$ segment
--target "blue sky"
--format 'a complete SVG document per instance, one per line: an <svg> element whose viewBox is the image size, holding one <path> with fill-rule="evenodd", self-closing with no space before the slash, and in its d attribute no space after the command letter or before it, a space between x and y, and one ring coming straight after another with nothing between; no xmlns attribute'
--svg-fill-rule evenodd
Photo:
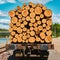
<svg viewBox="0 0 60 60"><path fill-rule="evenodd" d="M28 2L39 3L40 3L44 4L47 8L52 10L53 14L52 19L53 19L53 23L60 23L60 0L0 0L0 28L4 29L2 28L7 29L9 28L9 24L8 26L10 19L10 18L8 14L9 11L15 9L17 5L18 6L22 6L24 4L22 3L27 3L28 5Z"/></svg>

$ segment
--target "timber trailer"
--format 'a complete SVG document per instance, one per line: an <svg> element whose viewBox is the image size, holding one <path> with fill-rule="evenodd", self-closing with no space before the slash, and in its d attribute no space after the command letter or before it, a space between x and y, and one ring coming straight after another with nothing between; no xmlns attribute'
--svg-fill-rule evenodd
<svg viewBox="0 0 60 60"><path fill-rule="evenodd" d="M37 60L35 59L40 60L47 60L49 55L49 51L47 50L55 48L54 47L54 45L52 43L52 29L51 31L52 23L52 17L51 19L52 14L51 10L47 9L46 7L41 4L34 4L31 2L27 5L25 4L21 7L18 6L17 9L12 10L9 12L9 16L11 17L10 27L9 31L10 33L10 37L11 45L14 45L15 47L14 52L13 50L13 55L9 56L8 60Z"/></svg>

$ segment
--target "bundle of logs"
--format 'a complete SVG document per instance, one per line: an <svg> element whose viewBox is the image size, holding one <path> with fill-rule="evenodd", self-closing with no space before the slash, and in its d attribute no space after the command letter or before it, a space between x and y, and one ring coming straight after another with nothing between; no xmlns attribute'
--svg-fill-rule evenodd
<svg viewBox="0 0 60 60"><path fill-rule="evenodd" d="M9 13L10 18L11 16L10 25L9 31L10 33L10 41L13 43L51 43L52 39L52 31L51 30L52 20L51 16L52 18L52 14L51 10L47 9L46 6L41 5L43 4L35 4L31 2L27 5L24 3L22 7L18 6L17 5L17 9L11 10Z"/></svg>

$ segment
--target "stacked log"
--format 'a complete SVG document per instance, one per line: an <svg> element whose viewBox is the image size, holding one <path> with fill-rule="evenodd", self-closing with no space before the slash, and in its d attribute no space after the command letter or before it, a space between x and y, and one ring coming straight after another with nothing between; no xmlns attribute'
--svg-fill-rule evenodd
<svg viewBox="0 0 60 60"><path fill-rule="evenodd" d="M11 16L10 25L10 30L9 28L10 35L10 39L12 43L37 43L35 42L42 43L50 43L52 40L52 31L51 30L52 20L51 16L52 18L52 14L51 10L47 9L46 7L41 4L33 4L31 1L27 6L25 3L22 7L18 6L17 5L17 9L11 10L9 13L10 18Z"/></svg>

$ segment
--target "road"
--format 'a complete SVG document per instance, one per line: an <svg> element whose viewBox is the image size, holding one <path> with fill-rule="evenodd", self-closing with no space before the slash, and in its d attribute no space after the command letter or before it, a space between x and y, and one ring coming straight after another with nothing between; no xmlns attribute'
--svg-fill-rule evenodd
<svg viewBox="0 0 60 60"><path fill-rule="evenodd" d="M60 37L56 38L54 38L52 42L54 45L54 50L50 50L49 53L50 51L49 56L48 60L60 60Z"/></svg>

